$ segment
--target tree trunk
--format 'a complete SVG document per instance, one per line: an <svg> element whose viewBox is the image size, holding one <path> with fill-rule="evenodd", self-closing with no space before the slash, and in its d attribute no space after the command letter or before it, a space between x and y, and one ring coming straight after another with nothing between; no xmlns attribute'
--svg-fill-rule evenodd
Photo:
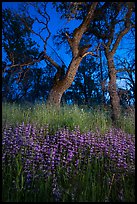
<svg viewBox="0 0 137 204"><path fill-rule="evenodd" d="M119 119L120 113L121 112L120 101L117 91L116 84L116 71L114 63L113 55L109 54L106 54L107 59L108 63L109 75L109 87L110 101L112 108L112 119L115 121Z"/></svg>
<svg viewBox="0 0 137 204"><path fill-rule="evenodd" d="M101 49L99 49L100 65L100 71L101 77L100 75L101 79L101 86L102 90L101 103L103 105L105 105L105 81L103 81L103 69L102 56Z"/></svg>
<svg viewBox="0 0 137 204"><path fill-rule="evenodd" d="M49 94L47 101L47 106L53 106L59 108L60 106L61 99L63 94L71 85L74 79L82 58L91 53L92 52L86 52L91 46L92 45L88 45L81 47L79 46L81 39L83 35L87 30L90 23L93 17L94 12L98 3L99 2L94 2L90 5L89 10L86 16L83 20L79 27L74 30L73 33L73 37L69 37L71 36L66 32L65 34L67 38L69 44L72 51L73 58L69 66L66 74L62 80L60 77L60 66L57 65L50 57L45 54L45 58L51 62L53 66L55 66L57 69L58 70L55 76L55 78L53 86Z"/></svg>
<svg viewBox="0 0 137 204"><path fill-rule="evenodd" d="M76 57L78 58L73 58L68 68L68 70L65 77L61 80L57 81L57 83L54 83L52 88L49 94L47 101L47 106L53 106L57 108L61 107L60 106L61 99L63 94L71 85L74 79L79 66L82 59L82 57Z"/></svg>

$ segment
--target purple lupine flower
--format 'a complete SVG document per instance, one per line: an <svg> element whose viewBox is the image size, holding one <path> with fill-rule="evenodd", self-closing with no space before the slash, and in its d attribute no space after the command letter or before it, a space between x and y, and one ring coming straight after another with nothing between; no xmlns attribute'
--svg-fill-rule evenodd
<svg viewBox="0 0 137 204"><path fill-rule="evenodd" d="M35 174L34 178L38 178L39 174L39 170L44 178L48 178L48 176L51 176L56 173L57 166L62 167L67 170L66 171L69 178L71 173L72 165L77 171L82 165L86 167L86 165L88 162L92 163L92 159L95 157L99 159L104 156L110 160L110 167L121 169L120 168L127 170L132 168L129 167L135 165L135 145L134 138L130 135L125 133L120 130L115 129L111 129L106 133L104 135L100 135L99 131L95 133L89 132L81 134L79 129L75 128L72 132L67 129L61 129L57 131L55 135L51 135L42 128L38 130L35 125L27 124L22 124L14 129L10 127L3 129L2 148L2 161L4 165L10 165L12 158L16 157L17 154L21 153L21 159L24 171L26 178L31 180L33 176L27 176Z"/></svg>

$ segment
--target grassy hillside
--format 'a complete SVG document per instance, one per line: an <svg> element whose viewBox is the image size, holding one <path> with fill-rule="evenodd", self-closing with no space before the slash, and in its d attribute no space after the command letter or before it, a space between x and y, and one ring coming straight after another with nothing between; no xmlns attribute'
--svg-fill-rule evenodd
<svg viewBox="0 0 137 204"><path fill-rule="evenodd" d="M75 105L73 106L66 106L62 107L60 111L57 110L52 108L51 110L46 108L46 106L44 103L40 104L36 104L31 106L29 105L18 105L14 103L13 104L3 103L2 106L2 119L3 125L8 125L8 124L12 125L21 124L23 121L25 124L29 123L33 123L39 125L37 126L42 126L48 124L50 129L51 130L55 132L59 128L63 127L67 127L71 130L78 126L82 132L88 131L90 130L94 131L97 129L101 131L102 133L106 131L111 127L113 126L110 115L111 114L111 110L107 110L102 108L96 107L90 109L86 108L81 108ZM126 132L131 134L135 134L135 116L133 110L132 112L126 113L121 114L120 120L118 121L117 126Z"/></svg>
<svg viewBox="0 0 137 204"><path fill-rule="evenodd" d="M114 126L110 117L110 110L106 110L98 107L91 109L75 106L67 106L63 107L59 110L51 109L47 109L45 104L36 104L32 106L28 104L21 105L4 103L2 105L2 183L2 200L5 202L135 202L135 128L134 111L127 112L123 112L119 121Z"/></svg>

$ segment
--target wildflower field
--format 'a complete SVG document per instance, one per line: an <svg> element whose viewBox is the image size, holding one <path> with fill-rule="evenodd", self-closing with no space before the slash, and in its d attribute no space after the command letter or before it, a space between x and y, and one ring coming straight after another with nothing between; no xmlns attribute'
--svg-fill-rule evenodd
<svg viewBox="0 0 137 204"><path fill-rule="evenodd" d="M113 126L108 112L97 110L96 111L83 109L76 107L66 108L60 112L48 110L44 106L34 106L31 110L29 106L25 108L13 105L3 104L2 115L3 113L2 142L2 198L4 202L80 202L135 202L135 144L134 123L133 116L123 116L124 123L119 122L118 126ZM129 127L129 122L126 127L126 120L131 122Z"/></svg>

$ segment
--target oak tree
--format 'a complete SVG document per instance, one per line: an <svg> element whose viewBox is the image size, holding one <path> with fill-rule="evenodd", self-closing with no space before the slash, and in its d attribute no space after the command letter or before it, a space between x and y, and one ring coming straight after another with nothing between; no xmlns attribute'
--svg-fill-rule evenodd
<svg viewBox="0 0 137 204"><path fill-rule="evenodd" d="M90 25L90 29L89 30L87 30L99 38L97 39L101 39L101 42L104 47L104 50L108 65L109 85L109 91L112 110L113 115L112 116L113 119L116 120L119 118L120 114L120 101L117 90L116 83L116 76L117 72L114 61L114 56L117 50L121 40L134 26L135 28L134 18L135 6L134 2L105 2L101 10L99 11L95 11L98 13L95 17Z"/></svg>

